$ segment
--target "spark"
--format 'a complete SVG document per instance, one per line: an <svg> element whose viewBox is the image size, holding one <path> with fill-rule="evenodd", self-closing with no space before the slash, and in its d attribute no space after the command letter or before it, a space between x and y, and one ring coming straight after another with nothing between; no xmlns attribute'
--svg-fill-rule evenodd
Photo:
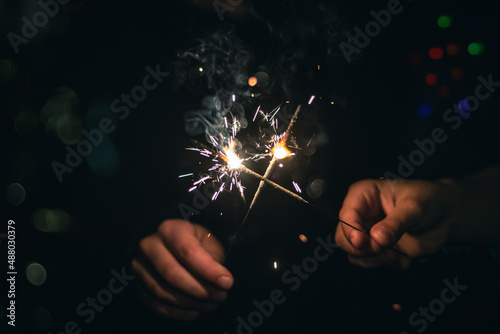
<svg viewBox="0 0 500 334"><path fill-rule="evenodd" d="M210 177L212 176L206 176L202 178L197 181L194 182L193 185L197 185L202 183L205 184L205 181L212 178Z"/></svg>
<svg viewBox="0 0 500 334"><path fill-rule="evenodd" d="M302 191L298 184L294 181L292 183L295 188L295 189L298 193L302 193Z"/></svg>
<svg viewBox="0 0 500 334"><path fill-rule="evenodd" d="M308 103L310 106L312 104L316 96L314 95L312 95Z"/></svg>
<svg viewBox="0 0 500 334"><path fill-rule="evenodd" d="M315 134L313 134L313 135L309 141L306 146L309 146L314 138L315 136Z"/></svg>
<svg viewBox="0 0 500 334"><path fill-rule="evenodd" d="M252 122L255 122L255 120L261 108L261 106L258 106L258 107L255 114Z"/></svg>
<svg viewBox="0 0 500 334"><path fill-rule="evenodd" d="M274 269L277 269L278 267L278 265L276 261L274 263Z"/></svg>
<svg viewBox="0 0 500 334"><path fill-rule="evenodd" d="M179 178L183 178L191 176L193 176L193 173L189 173L187 174L179 175Z"/></svg>

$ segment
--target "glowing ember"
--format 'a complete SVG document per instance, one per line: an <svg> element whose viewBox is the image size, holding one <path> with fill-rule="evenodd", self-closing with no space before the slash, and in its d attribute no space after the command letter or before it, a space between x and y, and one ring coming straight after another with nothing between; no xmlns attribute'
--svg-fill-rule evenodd
<svg viewBox="0 0 500 334"><path fill-rule="evenodd" d="M288 150L283 142L278 142L274 147L272 151L275 158L279 160L290 156L291 154L292 153Z"/></svg>

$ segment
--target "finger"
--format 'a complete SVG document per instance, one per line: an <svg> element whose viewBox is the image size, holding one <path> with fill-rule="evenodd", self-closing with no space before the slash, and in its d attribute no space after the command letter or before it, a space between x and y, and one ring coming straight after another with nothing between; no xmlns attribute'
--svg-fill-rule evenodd
<svg viewBox="0 0 500 334"><path fill-rule="evenodd" d="M361 256L349 255L348 258L351 263L359 266L365 268L374 268L383 266L387 266L393 264L398 259L397 255L395 251L389 249L384 251L380 254L372 256Z"/></svg>
<svg viewBox="0 0 500 334"><path fill-rule="evenodd" d="M393 247L395 249L400 252L406 254L410 258L415 258L435 253L437 251L445 244L447 236L447 229L443 224L434 229L416 234L412 232L404 234Z"/></svg>
<svg viewBox="0 0 500 334"><path fill-rule="evenodd" d="M211 299L215 301L222 301L226 298L227 293L219 290L193 276L167 249L158 235L154 234L140 241L140 249L144 257L148 260L159 276L165 280L170 285L184 293L192 297L203 300Z"/></svg>
<svg viewBox="0 0 500 334"><path fill-rule="evenodd" d="M351 225L360 230L366 231L370 229L373 224L373 218L379 216L381 212L380 204L378 198L380 196L376 181L370 180L364 180L356 183L350 187L339 213L339 218L343 221ZM380 247L370 239L369 234L358 231L352 227L342 223L342 230L346 239L354 248L363 249L369 253L380 253Z"/></svg>
<svg viewBox="0 0 500 334"><path fill-rule="evenodd" d="M419 224L422 220L422 212L420 204L413 200L406 200L397 203L393 210L382 220L373 226L370 232L371 237L379 244L383 247L391 247L396 244L403 234L415 225Z"/></svg>
<svg viewBox="0 0 500 334"><path fill-rule="evenodd" d="M381 249L374 241L370 240L369 243L369 247L365 247L360 249L352 245L352 243L348 241L345 235L344 227L342 223L339 223L336 228L335 239L335 243L346 252L353 255L360 256L372 255L378 253L380 253ZM357 233L361 233L366 234L355 230L352 232L354 233L353 238L357 238Z"/></svg>
<svg viewBox="0 0 500 334"><path fill-rule="evenodd" d="M159 315L180 320L190 321L194 320L199 317L199 312L190 310L185 310L169 305L160 302L153 297L139 284L136 285L138 294L143 303L150 309Z"/></svg>
<svg viewBox="0 0 500 334"><path fill-rule="evenodd" d="M203 311L207 312L212 311L217 307L217 303L199 301L189 297L170 288L165 284L158 280L155 274L139 259L135 258L132 262L132 268L141 280L145 288L156 298L167 303L168 304L188 310Z"/></svg>
<svg viewBox="0 0 500 334"><path fill-rule="evenodd" d="M188 268L189 271L209 282L220 289L230 289L234 282L232 274L223 266L213 258L201 244L197 236L194 225L188 222L179 220L175 220L170 223L161 225L159 229L159 233L164 242L169 248L177 259ZM213 243L210 247L214 248Z"/></svg>

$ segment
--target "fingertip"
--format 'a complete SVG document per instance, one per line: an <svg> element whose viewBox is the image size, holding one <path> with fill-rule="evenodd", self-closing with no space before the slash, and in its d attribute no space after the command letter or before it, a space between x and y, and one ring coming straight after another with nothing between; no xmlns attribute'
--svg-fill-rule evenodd
<svg viewBox="0 0 500 334"><path fill-rule="evenodd" d="M349 236L349 240L353 246L354 247L360 249L365 248L369 243L369 239L367 235L359 231L353 229L350 233Z"/></svg>
<svg viewBox="0 0 500 334"><path fill-rule="evenodd" d="M387 247L391 246L394 242L392 235L383 225L376 225L371 229L370 233L371 237L381 246L383 247Z"/></svg>
<svg viewBox="0 0 500 334"><path fill-rule="evenodd" d="M221 288L226 290L230 289L233 285L234 284L234 280L231 276L223 275L217 278L217 285Z"/></svg>

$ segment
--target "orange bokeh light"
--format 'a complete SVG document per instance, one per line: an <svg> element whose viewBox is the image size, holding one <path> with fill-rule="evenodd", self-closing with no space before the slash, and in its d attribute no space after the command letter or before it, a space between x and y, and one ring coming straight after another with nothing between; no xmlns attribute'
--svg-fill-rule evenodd
<svg viewBox="0 0 500 334"><path fill-rule="evenodd" d="M254 87L258 82L258 79L255 77L250 77L248 80L248 84L250 87Z"/></svg>

